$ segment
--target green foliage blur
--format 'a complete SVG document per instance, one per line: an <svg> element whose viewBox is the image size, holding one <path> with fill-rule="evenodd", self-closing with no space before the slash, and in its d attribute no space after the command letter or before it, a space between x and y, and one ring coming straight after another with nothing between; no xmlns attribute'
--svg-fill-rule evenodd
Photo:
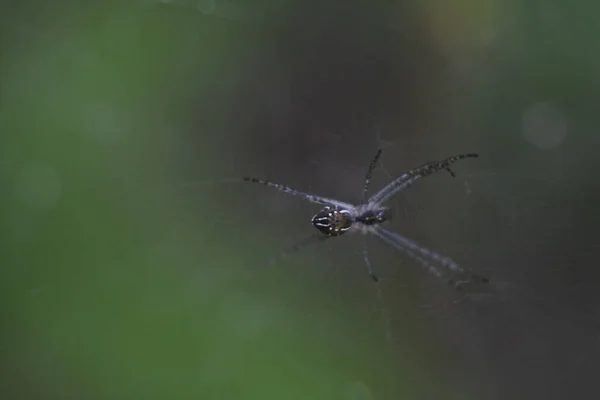
<svg viewBox="0 0 600 400"><path fill-rule="evenodd" d="M225 209L213 194L215 187L182 194L178 179L180 153L184 152L177 130L179 118L205 80L211 81L223 66L236 58L219 56L242 45L242 34L229 34L192 14L180 32L164 15L135 4L125 6L52 2L18 7L3 17L0 127L1 131L2 197L1 293L2 303L2 399L296 399L369 398L371 389L352 378L352 371L365 363L380 365L370 375L375 380L386 361L346 333L350 330L368 338L381 332L355 328L351 320L335 320L338 306L320 292L306 294L300 282L287 298L292 304L279 304L276 297L286 292L273 280L263 283L245 270L253 247L268 240L269 231L245 230L232 237L209 218L235 225L237 216ZM207 146L223 141L221 132L200 132L199 157L219 167L219 155ZM212 210L200 218L198 210ZM344 354L348 347L356 350L355 354Z"/></svg>

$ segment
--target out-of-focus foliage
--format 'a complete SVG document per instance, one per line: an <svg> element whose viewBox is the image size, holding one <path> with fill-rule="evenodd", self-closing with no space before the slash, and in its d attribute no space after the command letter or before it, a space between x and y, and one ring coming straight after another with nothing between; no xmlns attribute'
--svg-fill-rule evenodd
<svg viewBox="0 0 600 400"><path fill-rule="evenodd" d="M186 193L178 171L185 149L181 144L187 109L199 108L199 119L215 116L202 114L201 104L218 100L205 90L230 83L217 80L223 69L237 62L236 49L245 47L243 35L197 15L182 16L184 23L171 22L168 8L151 10L138 5L120 6L52 2L13 10L2 17L2 84L0 117L2 166L2 274L3 343L2 398L128 398L298 398L329 399L347 395L353 398L367 398L375 389L351 373L365 362L380 366L369 374L376 381L388 361L359 344L378 332L354 325L354 318L337 318L339 305L322 306L331 299L278 272L279 283L260 272L247 270L254 247L268 239L270 229L245 225L244 220L211 193L220 190L215 186ZM214 149L234 148L220 131L198 131L199 148L189 151L220 167L222 155ZM287 305L276 297L286 293ZM352 354L343 354L348 347L357 350Z"/></svg>

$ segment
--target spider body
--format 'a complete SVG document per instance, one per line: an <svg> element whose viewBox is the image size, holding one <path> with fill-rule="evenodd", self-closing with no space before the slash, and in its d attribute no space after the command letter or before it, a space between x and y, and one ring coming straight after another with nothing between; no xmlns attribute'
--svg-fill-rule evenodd
<svg viewBox="0 0 600 400"><path fill-rule="evenodd" d="M391 220L391 209L386 207L381 207L376 204L366 204L358 207L357 210L358 214L355 219L356 223L359 224L359 228L365 228L369 226L378 225Z"/></svg>
<svg viewBox="0 0 600 400"><path fill-rule="evenodd" d="M315 228L327 236L338 236L348 231L352 227L355 222L355 217L352 212L353 211L337 206L326 206L316 214L312 219L312 223Z"/></svg>
<svg viewBox="0 0 600 400"><path fill-rule="evenodd" d="M380 149L369 166L363 187L363 204L355 205L337 200L299 191L285 185L251 177L243 177L244 181L260 184L273 188L289 195L301 197L313 203L325 205L312 219L312 224L322 234L311 236L299 244L294 246L284 254L297 251L306 245L324 239L341 235L349 231L356 231L366 234L371 234L377 237L390 246L404 253L419 263L435 276L445 277L456 286L469 282L476 282L487 283L488 279L469 272L461 267L451 259L438 254L397 233L384 229L381 225L391 219L390 208L383 205L397 194L411 186L416 182L429 175L439 171L446 170L454 177L454 172L448 167L461 159L479 157L474 153L470 153L453 156L440 161L430 162L402 174L369 198L366 196L373 171L381 154ZM364 256L369 274L374 281L379 280L372 269L365 247ZM456 280L457 275L460 279Z"/></svg>
<svg viewBox="0 0 600 400"><path fill-rule="evenodd" d="M430 162L402 174L369 198L367 194L372 174L383 151L379 150L368 168L363 187L361 204L355 205L338 200L296 190L286 185L251 177L242 177L245 181L267 186L289 195L301 197L310 202L325 206L312 218L312 225L321 233L312 235L283 251L279 257L283 257L300 250L308 245L342 235L350 230L374 236L389 246L407 255L435 276L444 279L460 292L464 292L463 285L473 283L488 284L489 280L461 267L451 259L438 254L397 233L385 229L382 225L391 219L391 209L383 205L398 193L406 189L423 178L438 171L446 170L453 178L454 173L449 166L460 159L478 157L473 153L461 154L438 161ZM364 236L363 245L363 255L369 276L373 281L378 282L378 278L371 265ZM388 314L382 306L382 312L387 328L386 337L391 346L391 328ZM381 303L381 292L378 286L378 296ZM274 258L270 264L276 263Z"/></svg>
<svg viewBox="0 0 600 400"><path fill-rule="evenodd" d="M351 209L347 209L336 206L326 206L316 214L312 219L312 223L315 228L327 236L338 236L350 230L359 230L366 234L370 226L381 224L391 219L390 209L385 207L374 207L368 204L366 204Z"/></svg>

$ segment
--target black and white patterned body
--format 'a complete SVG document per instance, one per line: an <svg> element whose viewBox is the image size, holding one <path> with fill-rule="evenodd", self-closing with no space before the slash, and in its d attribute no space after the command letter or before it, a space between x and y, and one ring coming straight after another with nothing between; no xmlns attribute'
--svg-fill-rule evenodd
<svg viewBox="0 0 600 400"><path fill-rule="evenodd" d="M351 230L359 230L364 233L368 233L368 227L381 224L390 220L391 215L390 209L385 207L379 208L373 208L368 205L363 205L349 209L336 206L326 206L315 215L312 219L313 226L322 233L328 236L338 236Z"/></svg>
<svg viewBox="0 0 600 400"><path fill-rule="evenodd" d="M352 226L355 222L355 218L352 211L338 206L326 206L312 217L312 225L322 233L328 236L338 236L350 230Z"/></svg>

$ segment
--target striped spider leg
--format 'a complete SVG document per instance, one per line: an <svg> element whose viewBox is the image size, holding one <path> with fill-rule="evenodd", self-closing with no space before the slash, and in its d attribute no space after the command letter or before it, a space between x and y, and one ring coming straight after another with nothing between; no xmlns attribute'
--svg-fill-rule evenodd
<svg viewBox="0 0 600 400"><path fill-rule="evenodd" d="M287 194L300 197L310 202L318 204L327 205L322 210L313 217L312 221L313 225L319 229L321 219L326 217L330 210L341 210L337 219L336 226L329 231L326 235L318 234L314 234L307 237L283 250L279 255L270 261L270 265L274 265L281 259L292 255L308 246L319 242L325 239L339 235L351 228L349 223L354 206L350 204L316 195L305 192L299 191L288 186L248 176L241 178L245 181L259 184L270 187Z"/></svg>
<svg viewBox="0 0 600 400"><path fill-rule="evenodd" d="M418 168L410 170L401 175L383 188L368 200L368 204L381 204L388 200L401 191L407 188L417 181L431 174L443 169L450 173L451 177L455 177L455 173L449 168L450 164L465 158L477 158L479 154L471 153L450 157L444 160L427 163Z"/></svg>
<svg viewBox="0 0 600 400"><path fill-rule="evenodd" d="M363 234L363 256L368 273L374 281L376 286L377 298L381 311L382 317L386 332L386 341L390 349L392 348L393 344L392 340L391 319L387 310L384 302L381 288L378 281L378 277L375 275L369 256L367 242L367 236ZM382 153L382 149L379 149L374 158L370 164L365 177L363 188L362 199L363 203L367 202L367 195L372 175Z"/></svg>
<svg viewBox="0 0 600 400"><path fill-rule="evenodd" d="M378 225L367 228L367 231L377 236L387 244L403 252L418 262L434 275L440 277L444 275L444 269L453 275L448 280L457 290L462 290L464 284L475 282L480 283L489 283L488 279L469 272L465 270L452 260L423 247L397 233L391 232ZM377 209L383 208L379 205L389 200L394 196L417 181L431 174L444 169L454 177L454 172L449 168L450 164L463 159L479 157L474 152L450 157L444 160L427 163L418 168L407 171L395 179L370 198L367 202L367 206Z"/></svg>

